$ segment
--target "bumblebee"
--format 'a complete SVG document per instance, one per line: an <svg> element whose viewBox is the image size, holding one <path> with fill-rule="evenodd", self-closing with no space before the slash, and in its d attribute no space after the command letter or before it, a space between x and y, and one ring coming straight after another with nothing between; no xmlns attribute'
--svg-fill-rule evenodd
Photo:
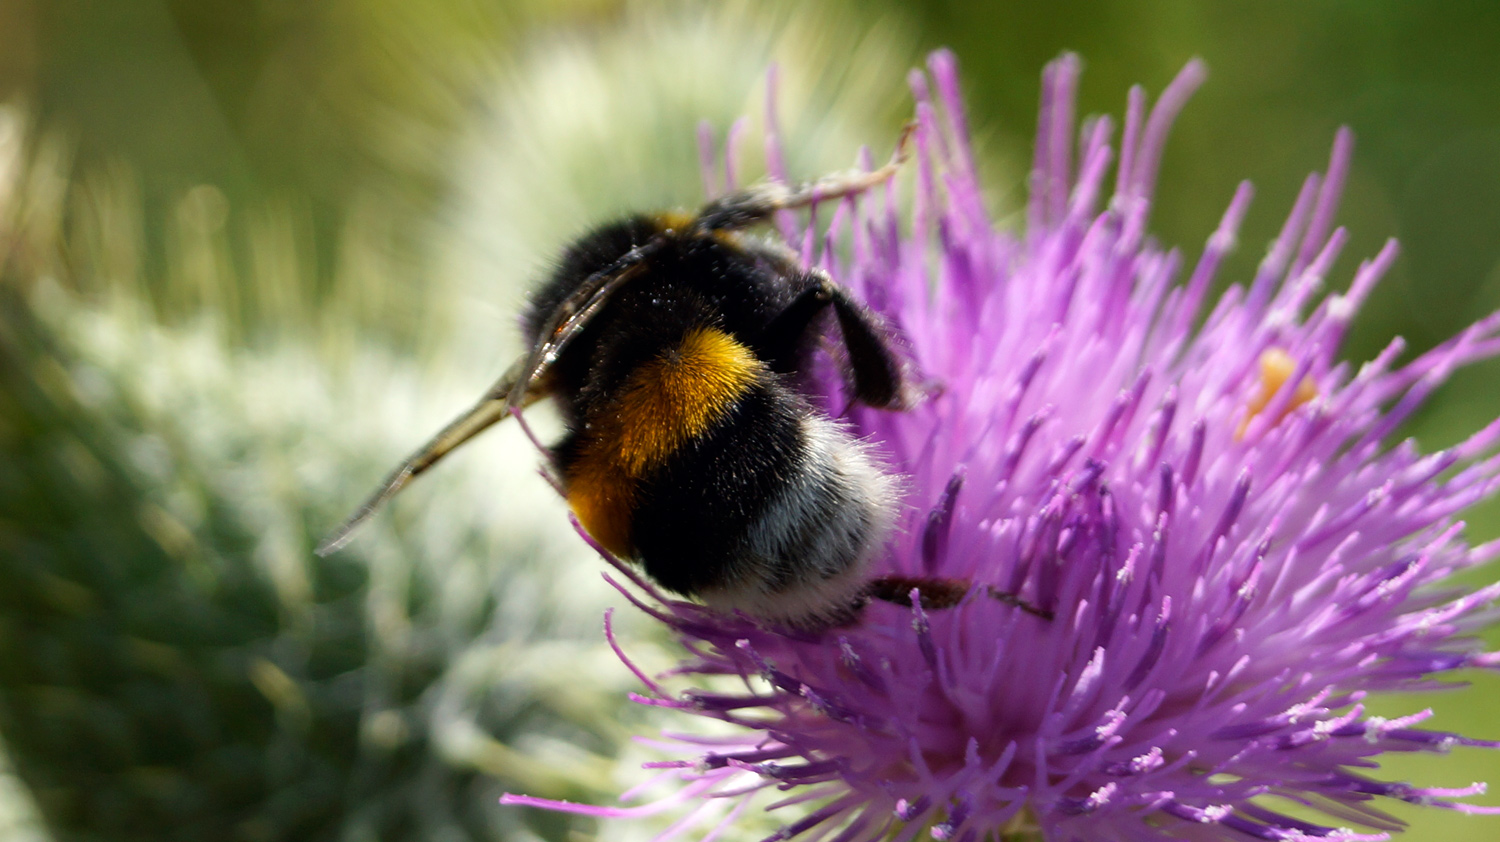
<svg viewBox="0 0 1500 842"><path fill-rule="evenodd" d="M869 580L868 570L893 529L899 506L899 483L845 425L812 406L805 378L828 321L836 322L851 397L873 408L906 409L913 393L882 321L825 273L800 266L793 253L742 233L776 212L857 193L889 179L905 155L905 136L890 164L875 171L829 177L797 189L769 183L713 201L695 214L637 215L597 228L566 248L549 280L532 295L522 320L528 351L477 403L394 471L370 499L318 548L321 555L337 550L375 509L448 453L494 423L544 397L557 401L567 432L550 451L552 473L582 527L610 553L636 563L665 590L771 622L814 628L846 621L871 597L907 602L912 586L954 602L967 586L905 579Z"/></svg>

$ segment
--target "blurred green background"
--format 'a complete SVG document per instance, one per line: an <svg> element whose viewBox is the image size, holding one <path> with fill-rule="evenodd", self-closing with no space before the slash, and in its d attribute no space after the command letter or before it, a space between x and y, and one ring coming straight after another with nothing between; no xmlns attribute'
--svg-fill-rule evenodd
<svg viewBox="0 0 1500 842"><path fill-rule="evenodd" d="M1194 257L1242 177L1256 181L1257 199L1223 281L1247 277L1308 171L1322 167L1336 126L1354 127L1358 151L1340 218L1353 237L1330 282L1338 287L1389 235L1401 238L1404 256L1360 318L1346 355L1363 360L1397 333L1422 350L1500 304L1500 5L1366 2L1012 2L686 3L601 0L0 0L0 276L0 734L11 771L0 778L0 838L189 840L633 838L646 831L496 807L505 789L602 802L639 774L626 735L651 731L650 714L620 703L630 682L600 641L599 614L612 600L514 430L500 431L406 495L344 554L317 561L309 547L403 453L491 382L514 352L513 311L552 251L586 225L625 208L694 203L699 195L694 132L700 118L722 133L738 115L758 113L766 64L778 63L792 171L813 174L844 166L860 143L883 148L909 111L903 75L937 45L957 50L994 209L1003 216L1020 206L1042 64L1068 49L1085 58L1081 111L1120 113L1130 83L1157 92L1192 55L1206 58L1212 75L1179 122L1169 143L1153 230ZM1428 448L1449 444L1500 414L1496 364L1463 372L1410 427ZM1436 727L1500 738L1493 677L1476 676L1476 690L1377 703L1389 715L1437 705ZM1500 754L1393 760L1393 774L1447 787L1500 777ZM1417 838L1493 839L1500 821L1397 808ZM633 652L649 663L668 663L651 631L621 616ZM1493 505L1474 513L1473 541L1500 534Z"/></svg>

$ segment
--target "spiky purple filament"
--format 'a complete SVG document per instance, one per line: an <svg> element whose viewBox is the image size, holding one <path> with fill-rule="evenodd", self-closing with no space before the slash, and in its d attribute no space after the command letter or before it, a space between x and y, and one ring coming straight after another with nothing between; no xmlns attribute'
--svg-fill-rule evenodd
<svg viewBox="0 0 1500 842"><path fill-rule="evenodd" d="M907 340L920 371L943 385L940 394L906 414L852 408L849 421L880 445L909 482L910 519L879 573L958 578L1016 593L1056 613L1050 622L1000 601L974 597L951 611L871 605L858 625L819 635L784 633L665 598L632 576L658 608L621 589L631 601L671 626L693 654L676 676L743 676L743 690L669 694L643 675L650 703L744 726L742 743L676 738L696 762L661 765L678 794L647 808L592 808L508 796L508 800L613 817L696 802L678 829L717 811L733 822L754 792L772 787L793 793L777 806L815 805L772 837L905 842L918 834L964 842L1029 825L1046 840L1271 839L1383 839L1400 824L1374 807L1376 796L1476 812L1490 809L1453 801L1483 789L1421 789L1357 774L1379 753L1496 744L1415 728L1426 714L1388 721L1363 713L1368 692L1422 689L1450 670L1497 665L1470 637L1500 585L1464 595L1432 587L1452 572L1492 560L1500 545L1466 546L1456 515L1497 488L1499 421L1452 449L1428 456L1384 440L1457 367L1500 352L1500 314L1396 369L1399 342L1355 372L1335 357L1348 323L1397 253L1393 242L1357 270L1347 293L1317 297L1346 237L1332 225L1353 145L1348 131L1338 133L1326 177L1311 175L1249 286L1231 286L1204 315L1209 287L1248 209L1252 190L1242 183L1185 284L1174 284L1181 258L1144 241L1155 177L1170 124L1205 74L1190 63L1148 113L1140 89L1131 91L1113 197L1097 210L1111 160L1107 117L1084 122L1074 175L1073 104L1080 65L1068 55L1047 68L1025 235L997 232L984 209L951 55L939 52L913 81L918 121L912 232L902 237L893 199L841 202L824 239L789 217L779 220L784 237L882 311ZM773 122L767 148L773 177L785 178ZM1267 353L1283 368L1271 379L1260 366Z"/></svg>

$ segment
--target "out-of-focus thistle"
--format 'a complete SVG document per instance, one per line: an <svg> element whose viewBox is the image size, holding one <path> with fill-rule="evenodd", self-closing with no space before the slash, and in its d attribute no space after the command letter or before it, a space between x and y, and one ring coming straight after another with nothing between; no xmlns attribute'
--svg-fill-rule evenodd
<svg viewBox="0 0 1500 842"><path fill-rule="evenodd" d="M763 133L755 103L765 89L761 83L768 64L779 67L783 143L794 172L814 173L845 165L849 148L880 131L908 107L899 94L901 72L918 55L901 21L884 18L871 22L865 9L841 1L816 4L735 0L708 4L669 2L624 3L607 29L544 30L492 72L485 105L455 153L453 205L442 236L444 258L470 287L455 292L472 300L495 301L497 285L516 292L510 309L468 309L455 315L457 342L469 343L475 359L504 359L518 353L513 334L494 330L519 305L521 284L537 280L560 246L597 222L645 209L696 206L699 196L696 175L697 138L684 126L733 124L730 142L746 160L758 160Z"/></svg>
<svg viewBox="0 0 1500 842"><path fill-rule="evenodd" d="M908 340L915 364L935 384L930 400L906 414L850 409L848 422L879 445L908 484L909 517L877 574L963 579L976 587L969 600L948 611L870 604L859 622L816 635L784 633L666 598L636 579L656 604L625 593L676 633L691 652L671 676L704 682L681 694L645 677L644 703L727 723L733 731L665 739L687 759L649 763L672 793L639 807L589 807L507 795L507 800L605 817L630 817L678 807L689 813L675 828L735 824L759 791L781 793L773 807L797 812L771 839L1080 841L1382 839L1402 825L1379 808L1389 799L1477 813L1492 810L1463 801L1484 788L1439 789L1383 780L1372 771L1380 754L1497 744L1420 727L1430 710L1393 720L1366 714L1367 693L1432 688L1451 671L1500 663L1473 638L1500 586L1467 593L1439 584L1450 573L1490 561L1500 545L1468 546L1457 515L1498 488L1500 420L1451 449L1428 455L1388 438L1456 367L1500 353L1500 315L1401 365L1399 340L1358 369L1335 356L1350 321L1397 253L1393 242L1357 269L1346 293L1319 293L1346 237L1332 224L1352 152L1349 132L1339 132L1327 173L1311 176L1254 277L1210 300L1211 285L1252 198L1243 184L1184 284L1175 281L1180 258L1145 239L1158 163L1171 124L1204 72L1191 63L1148 111L1142 91L1131 91L1117 160L1108 118L1073 121L1079 61L1064 56L1046 71L1025 231L998 232L982 203L952 56L937 53L927 75L913 74L919 122L911 232L902 234L892 201L871 197L822 210L830 235L783 219L784 237L883 312ZM1015 594L1056 614L1050 621L985 595L986 588ZM835 375L822 384L829 409L845 407Z"/></svg>
<svg viewBox="0 0 1500 842"><path fill-rule="evenodd" d="M519 820L495 806L495 791L507 780L578 797L609 787L608 758L619 739L619 691L609 671L589 666L611 657L595 634L599 602L581 594L569 565L596 562L540 533L525 482L541 482L480 459L453 473L442 509L414 500L354 551L326 561L311 555L311 537L335 520L344 501L371 474L440 408L424 405L445 384L408 355L329 337L342 320L344 337L372 321L370 297L393 284L355 234L343 270L367 274L311 307L295 219L267 211L250 231L249 279L239 285L227 251L225 199L209 186L187 191L175 215L162 274L146 270L138 202L124 168L73 181L57 143L26 143L13 114L4 112L5 142L0 159L0 236L5 258L0 311L0 733L17 775L29 786L47 828L60 838L126 840L491 839L562 838L567 822Z"/></svg>

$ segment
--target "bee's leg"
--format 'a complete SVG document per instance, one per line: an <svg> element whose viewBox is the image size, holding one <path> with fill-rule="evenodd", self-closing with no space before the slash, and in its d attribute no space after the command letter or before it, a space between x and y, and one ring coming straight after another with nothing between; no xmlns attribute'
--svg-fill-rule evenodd
<svg viewBox="0 0 1500 842"><path fill-rule="evenodd" d="M968 581L949 578L931 578L886 576L872 580L866 584L863 594L866 599L875 599L910 608L912 604L911 595L913 590L918 591L923 609L944 609L956 606L973 588Z"/></svg>
<svg viewBox="0 0 1500 842"><path fill-rule="evenodd" d="M829 175L812 182L794 186L775 182L765 182L723 197L704 207L694 222L699 231L731 230L745 227L764 220L777 211L798 208L859 193L886 182L896 173L909 155L910 139L915 129L915 123L908 123L903 129L889 163L873 171L852 171Z"/></svg>
<svg viewBox="0 0 1500 842"><path fill-rule="evenodd" d="M910 607L912 603L911 594L913 590L918 591L922 609L939 610L955 607L974 587L969 581L951 578L887 576L875 579L868 583L863 593L865 600L875 599L903 606ZM1015 594L986 584L984 591L990 597L1048 621L1054 619L1054 612L1034 605Z"/></svg>
<svg viewBox="0 0 1500 842"><path fill-rule="evenodd" d="M888 331L877 316L819 269L804 275L806 286L764 329L759 338L760 350L772 371L787 373L797 369L817 318L829 305L834 309L850 367L850 386L855 399L869 406L885 409L904 409L910 405L910 391L906 386L905 367L891 346ZM795 264L788 263L783 269L795 272Z"/></svg>
<svg viewBox="0 0 1500 842"><path fill-rule="evenodd" d="M992 585L985 585L985 591L988 596L1001 602L1010 605L1040 618L1050 621L1056 618L1053 610L1040 607L1009 591L1002 590Z"/></svg>
<svg viewBox="0 0 1500 842"><path fill-rule="evenodd" d="M790 374L797 370L814 337L810 331L818 318L832 302L832 298L819 284L810 284L805 288L767 324L758 337L758 349L770 370L780 374ZM789 272L801 273L790 261L784 268Z"/></svg>
<svg viewBox="0 0 1500 842"><path fill-rule="evenodd" d="M853 397L868 406L883 409L900 410L908 408L915 402L907 382L906 367L892 346L889 331L878 316L822 272L816 272L819 287L829 298L838 321L843 344L847 351Z"/></svg>

